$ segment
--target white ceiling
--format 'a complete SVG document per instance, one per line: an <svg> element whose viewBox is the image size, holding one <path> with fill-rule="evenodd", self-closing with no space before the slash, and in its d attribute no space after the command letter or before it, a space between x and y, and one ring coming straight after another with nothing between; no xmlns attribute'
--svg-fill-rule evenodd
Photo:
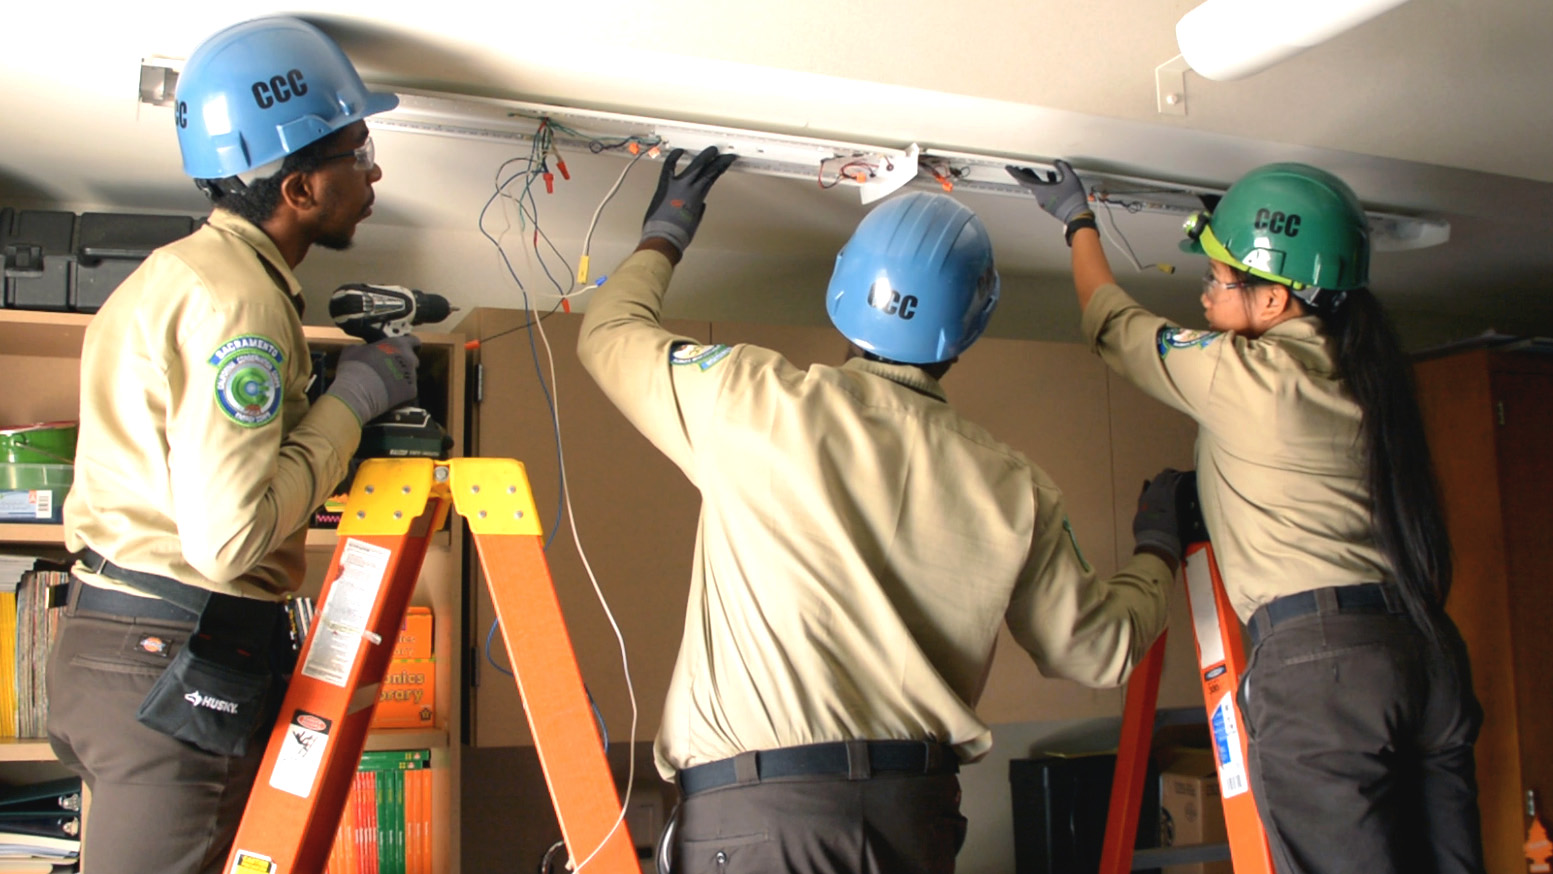
<svg viewBox="0 0 1553 874"><path fill-rule="evenodd" d="M380 2L364 15L345 2L231 5L177 1L151 7L30 3L6 13L7 49L0 53L0 205L203 213L203 201L181 175L169 111L136 102L139 66L146 56L184 58L205 35L242 18L274 12L299 13L335 36L374 85L538 102L903 148L908 144L1042 162L1065 156L1078 167L1221 189L1250 167L1272 160L1307 160L1339 173L1372 208L1442 218L1452 227L1445 246L1377 255L1371 279L1416 348L1483 332L1552 335L1553 215L1553 3L1546 0L1414 0L1264 73L1224 84L1187 74L1187 115L1157 113L1153 70L1176 54L1173 25L1197 0L1056 0L870 3L859 0L718 0L674 5L602 0L570 4ZM301 267L319 318L327 291L343 281L398 282L445 294L459 306L522 305L522 297L476 222L503 161L527 153L524 146L380 130L378 205L349 254L315 251ZM863 211L855 191L754 174L730 173L713 193L708 217L670 297L672 316L823 324L821 296L832 258ZM1077 323L1059 231L1030 200L960 192L992 230L1006 291L992 334L1073 339ZM1119 277L1146 302L1190 324L1199 321L1194 284L1202 265L1176 251L1179 216L1119 213L1115 224L1143 263L1171 261L1178 272L1133 271L1120 247L1109 248ZM537 197L542 228L567 258L548 261L559 282L568 286L590 217L626 163L616 155L566 154L573 179ZM642 162L604 211L592 241L593 275L605 272L632 248L658 165ZM554 306L556 294L515 227L500 239L535 306ZM485 228L500 228L500 199Z"/></svg>

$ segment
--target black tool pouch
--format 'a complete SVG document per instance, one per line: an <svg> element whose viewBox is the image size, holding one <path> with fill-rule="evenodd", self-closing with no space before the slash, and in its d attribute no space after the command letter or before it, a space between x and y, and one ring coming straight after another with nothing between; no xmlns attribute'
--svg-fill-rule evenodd
<svg viewBox="0 0 1553 874"><path fill-rule="evenodd" d="M273 713L268 700L276 681L269 654L282 610L265 602L212 593L186 645L174 658L142 702L137 714L139 723L216 755L242 756L261 725L267 726Z"/></svg>

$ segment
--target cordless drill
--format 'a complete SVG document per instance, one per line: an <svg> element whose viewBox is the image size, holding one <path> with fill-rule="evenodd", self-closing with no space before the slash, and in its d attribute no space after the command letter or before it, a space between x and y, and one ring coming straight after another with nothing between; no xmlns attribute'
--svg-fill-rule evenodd
<svg viewBox="0 0 1553 874"><path fill-rule="evenodd" d="M329 312L334 321L345 333L369 343L409 334L412 326L443 321L455 310L443 296L403 287L352 283L341 286L334 291L329 302ZM396 457L428 457L445 459L452 448L452 439L427 411L413 403L396 408L364 425L357 458Z"/></svg>

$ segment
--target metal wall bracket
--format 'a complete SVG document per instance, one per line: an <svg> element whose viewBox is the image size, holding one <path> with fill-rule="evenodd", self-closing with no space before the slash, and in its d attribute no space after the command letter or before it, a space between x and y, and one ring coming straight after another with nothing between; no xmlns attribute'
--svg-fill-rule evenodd
<svg viewBox="0 0 1553 874"><path fill-rule="evenodd" d="M1171 59L1157 66L1155 72L1157 99L1157 109L1159 113L1182 116L1187 115L1187 100L1185 74L1190 68L1183 55L1179 54Z"/></svg>

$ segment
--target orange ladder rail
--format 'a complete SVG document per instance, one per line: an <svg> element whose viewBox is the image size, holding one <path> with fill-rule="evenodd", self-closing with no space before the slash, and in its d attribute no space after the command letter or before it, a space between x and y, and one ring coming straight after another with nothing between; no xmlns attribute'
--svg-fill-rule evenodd
<svg viewBox="0 0 1553 874"><path fill-rule="evenodd" d="M1241 627L1229 601L1210 542L1203 540L1186 546L1182 569L1198 657L1199 674L1215 756L1232 865L1235 874L1275 874L1270 849L1251 789L1247 762L1248 742L1236 695L1245 667L1246 656ZM1128 685L1108 822L1102 850L1100 874L1122 874L1130 870L1156 711L1165 639L1163 633L1134 671Z"/></svg>
<svg viewBox="0 0 1553 874"><path fill-rule="evenodd" d="M340 522L340 538L324 583L312 629L306 638L227 862L228 874L319 874L325 866L366 739L373 708L432 535L442 527L451 505L466 519L483 566L569 853L597 874L636 874L640 869L544 556L537 512L523 465L511 459L409 459L371 459L361 464Z"/></svg>

